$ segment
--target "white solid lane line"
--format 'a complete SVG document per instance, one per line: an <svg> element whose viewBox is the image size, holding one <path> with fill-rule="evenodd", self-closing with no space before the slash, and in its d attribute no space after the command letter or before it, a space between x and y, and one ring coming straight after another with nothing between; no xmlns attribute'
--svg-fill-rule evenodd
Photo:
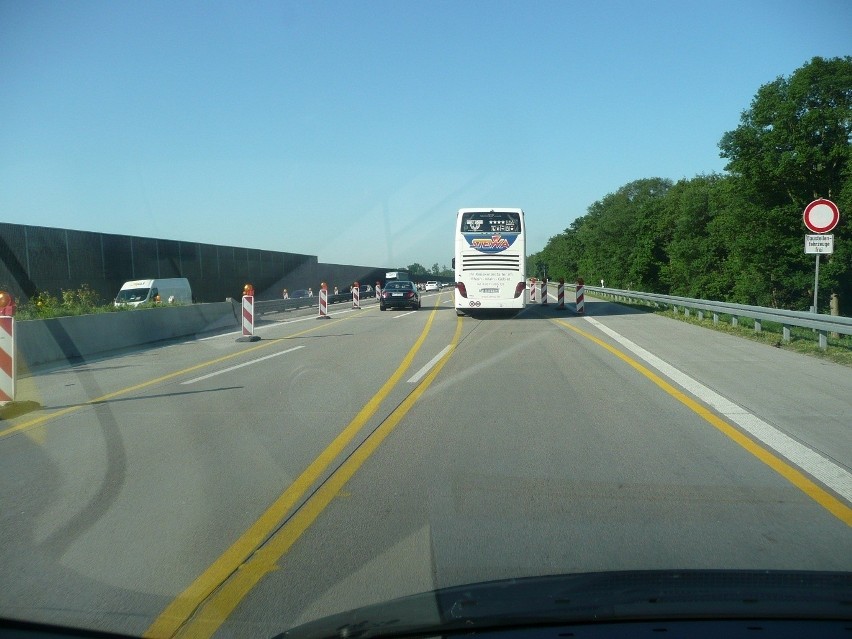
<svg viewBox="0 0 852 639"><path fill-rule="evenodd" d="M792 438L755 415L707 387L593 318L586 316L586 320L722 415L755 438L774 450L796 466L818 480L852 504L852 473L807 446Z"/></svg>
<svg viewBox="0 0 852 639"><path fill-rule="evenodd" d="M398 315L394 316L393 319L406 316L416 312L417 311L411 311Z"/></svg>
<svg viewBox="0 0 852 639"><path fill-rule="evenodd" d="M297 347L275 353L255 359L217 371L186 381L180 383L184 385L192 384L215 376L224 373L228 372L266 360L275 357L295 351L306 347L304 346L295 346Z"/></svg>
<svg viewBox="0 0 852 639"><path fill-rule="evenodd" d="M408 383L418 383L437 363L450 349L450 345L448 345L443 349L423 367L413 376L408 381Z"/></svg>

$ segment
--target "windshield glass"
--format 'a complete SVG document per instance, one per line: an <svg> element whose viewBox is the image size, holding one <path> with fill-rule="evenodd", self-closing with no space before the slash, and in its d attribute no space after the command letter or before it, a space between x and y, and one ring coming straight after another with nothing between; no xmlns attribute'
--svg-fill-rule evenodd
<svg viewBox="0 0 852 639"><path fill-rule="evenodd" d="M144 301L150 292L150 289L127 289L119 291L116 299L117 302L129 302Z"/></svg>
<svg viewBox="0 0 852 639"><path fill-rule="evenodd" d="M0 637L5 618L144 637L268 637L344 611L447 588L425 617L457 626L424 629L421 638L479 633L482 619L540 621L571 612L593 620L650 613L655 602L683 601L682 613L704 619L741 615L744 602L774 602L775 614L806 615L826 582L841 583L842 619L850 617L852 550L852 7L848 0L539 0L450 1L350 0L0 0ZM334 628L329 636L358 639L408 626L377 616ZM546 608L511 596L521 580ZM694 570L682 601L675 582Z"/></svg>
<svg viewBox="0 0 852 639"><path fill-rule="evenodd" d="M467 233L472 233L519 232L521 228L520 214L511 212L493 212L486 212L466 213L462 215L461 224L461 231Z"/></svg>

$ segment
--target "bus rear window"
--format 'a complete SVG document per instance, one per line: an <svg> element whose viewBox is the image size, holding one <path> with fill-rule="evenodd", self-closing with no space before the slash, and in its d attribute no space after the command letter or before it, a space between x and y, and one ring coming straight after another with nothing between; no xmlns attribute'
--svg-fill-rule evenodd
<svg viewBox="0 0 852 639"><path fill-rule="evenodd" d="M492 211L490 212L476 212L464 213L462 216L460 232L465 233L498 233L512 232L517 233L521 232L520 214L513 212L506 212Z"/></svg>

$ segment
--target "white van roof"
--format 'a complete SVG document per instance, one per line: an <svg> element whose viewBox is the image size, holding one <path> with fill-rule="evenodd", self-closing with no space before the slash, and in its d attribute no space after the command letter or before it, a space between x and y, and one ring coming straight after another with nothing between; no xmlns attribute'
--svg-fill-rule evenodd
<svg viewBox="0 0 852 639"><path fill-rule="evenodd" d="M151 288L155 280L151 279L145 280L134 280L125 282L122 286L120 290L123 290L139 288Z"/></svg>

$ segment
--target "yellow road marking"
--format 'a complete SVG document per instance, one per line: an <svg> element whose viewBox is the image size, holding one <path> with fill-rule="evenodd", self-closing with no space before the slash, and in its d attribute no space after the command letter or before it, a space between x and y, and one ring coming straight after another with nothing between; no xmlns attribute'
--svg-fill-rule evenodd
<svg viewBox="0 0 852 639"><path fill-rule="evenodd" d="M354 418L257 520L217 559L174 600L166 607L143 635L147 637L171 637L187 623L200 605L228 578L239 580L246 578L242 565L275 529L286 515L321 476L375 413L391 391L401 379L427 337L437 311L437 306L430 314L423 330L396 370L373 397L368 401Z"/></svg>
<svg viewBox="0 0 852 639"><path fill-rule="evenodd" d="M10 427L0 432L0 438L35 427L90 406L152 386L203 368L245 355L252 352L273 346L282 340L294 338L358 316L364 312L347 317L326 322L309 329L304 330L282 338L275 338L263 341L258 345L194 365L138 384L114 391L88 401L56 411Z"/></svg>
<svg viewBox="0 0 852 639"><path fill-rule="evenodd" d="M643 365L617 348L563 320L550 320L579 334L604 348L635 369L670 395L682 403L763 463L771 468L848 526L852 526L852 509L838 498L820 486L799 470L756 442L706 407L679 390Z"/></svg>
<svg viewBox="0 0 852 639"><path fill-rule="evenodd" d="M212 636L242 601L266 574L278 569L277 563L290 549L341 491L353 476L391 433L429 387L453 353L459 340L462 326L462 317L457 317L456 330L449 350L414 390L339 468L293 516L289 521L243 563L234 574L217 589L178 634L180 638L205 639Z"/></svg>

